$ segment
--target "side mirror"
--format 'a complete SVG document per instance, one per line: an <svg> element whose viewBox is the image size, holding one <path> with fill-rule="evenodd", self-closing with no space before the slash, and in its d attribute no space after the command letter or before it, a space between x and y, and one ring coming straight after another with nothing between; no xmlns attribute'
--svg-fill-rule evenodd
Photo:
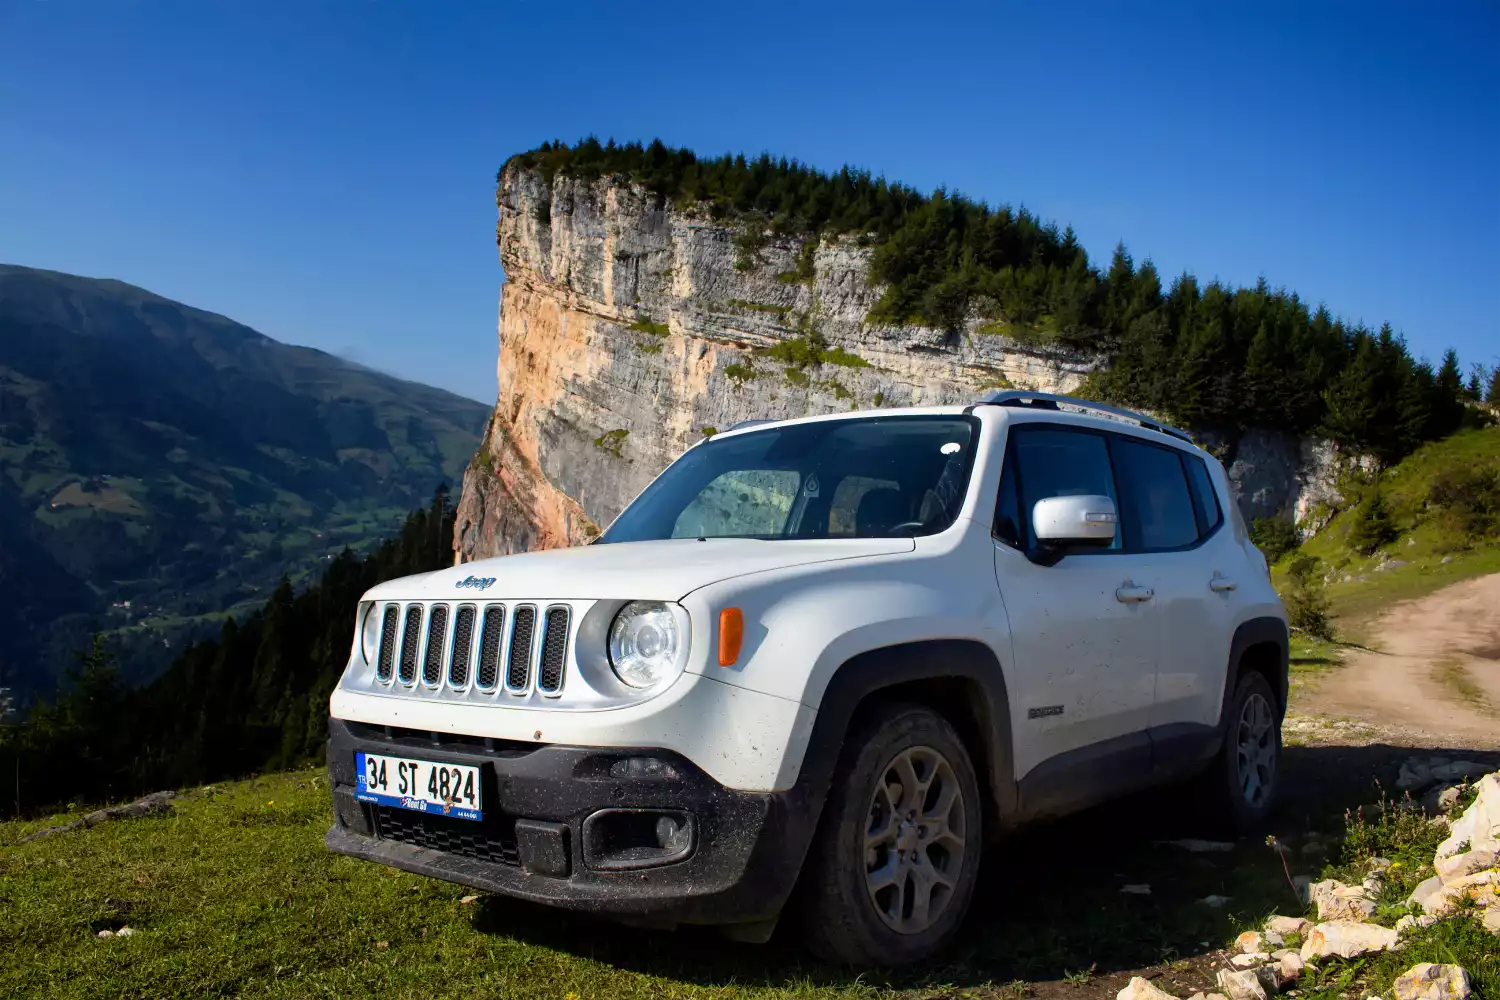
<svg viewBox="0 0 1500 1000"><path fill-rule="evenodd" d="M1103 495L1052 496L1036 502L1032 511L1032 527L1040 547L1050 560L1047 564L1056 563L1070 548L1106 548L1112 544L1117 531L1117 511L1113 499Z"/></svg>

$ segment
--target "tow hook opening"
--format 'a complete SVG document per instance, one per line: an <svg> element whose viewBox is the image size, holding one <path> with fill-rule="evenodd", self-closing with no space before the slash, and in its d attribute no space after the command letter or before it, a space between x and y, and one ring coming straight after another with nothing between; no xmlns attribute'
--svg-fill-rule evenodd
<svg viewBox="0 0 1500 1000"><path fill-rule="evenodd" d="M692 813L676 810L630 809L604 809L591 814L583 823L583 849L585 865L594 870L630 870L654 867L680 862L691 855L695 847L696 827Z"/></svg>

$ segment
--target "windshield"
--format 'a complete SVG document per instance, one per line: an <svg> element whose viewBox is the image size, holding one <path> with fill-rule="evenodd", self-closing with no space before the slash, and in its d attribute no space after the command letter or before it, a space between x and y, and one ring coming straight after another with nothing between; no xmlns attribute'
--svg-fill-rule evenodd
<svg viewBox="0 0 1500 1000"><path fill-rule="evenodd" d="M965 494L978 430L975 419L965 416L894 416L818 421L711 439L691 449L660 475L597 541L604 543L686 538L745 537L770 540L852 537L903 537L935 533L946 528L958 514Z"/></svg>

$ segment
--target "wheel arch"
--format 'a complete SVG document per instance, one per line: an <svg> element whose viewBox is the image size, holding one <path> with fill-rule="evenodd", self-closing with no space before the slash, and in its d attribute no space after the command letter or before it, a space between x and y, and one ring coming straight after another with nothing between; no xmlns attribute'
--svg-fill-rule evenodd
<svg viewBox="0 0 1500 1000"><path fill-rule="evenodd" d="M1279 618L1267 616L1250 619L1238 626L1231 641L1222 702L1220 726L1222 732L1228 723L1227 715L1240 679L1246 671L1261 673L1267 680L1276 696L1279 709L1283 716L1287 710L1289 689L1289 632L1286 622Z"/></svg>

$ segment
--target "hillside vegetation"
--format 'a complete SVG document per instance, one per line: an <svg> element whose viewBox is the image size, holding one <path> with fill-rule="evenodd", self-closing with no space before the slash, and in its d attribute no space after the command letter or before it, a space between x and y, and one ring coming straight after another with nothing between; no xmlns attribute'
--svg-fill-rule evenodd
<svg viewBox="0 0 1500 1000"><path fill-rule="evenodd" d="M99 634L69 671L57 699L40 701L17 725L0 726L0 812L31 814L72 801L102 801L322 760L327 733L327 701L349 658L360 595L379 582L450 566L454 515L446 490L440 489L428 507L410 513L399 533L382 541L362 557L346 549L327 563L318 580L298 593L284 577L257 611L226 621L217 635L184 648L156 680L133 690L123 682L113 647Z"/></svg>
<svg viewBox="0 0 1500 1000"><path fill-rule="evenodd" d="M234 322L126 284L0 265L0 684L45 691L94 628L102 626L116 639L132 680L151 675L180 645L228 608L246 614L265 600L284 573L298 583L346 546L362 550L387 533L441 481L457 477L478 443L489 409L477 402L379 373L315 350L282 344Z"/></svg>
<svg viewBox="0 0 1500 1000"><path fill-rule="evenodd" d="M1341 486L1345 498L1338 508L1313 511L1311 520L1326 524L1299 545L1289 523L1257 522L1252 532L1274 560L1273 575L1289 604L1308 599L1322 603L1334 626L1357 635L1360 624L1391 601L1418 597L1459 580L1500 570L1500 426L1466 430L1424 446L1394 466L1378 473L1349 470Z"/></svg>
<svg viewBox="0 0 1500 1000"><path fill-rule="evenodd" d="M659 143L618 145L587 139L571 146L558 141L515 156L501 169L536 170L547 184L560 174L587 181L605 176L639 184L666 205L738 225L743 252L777 235L806 237L803 256L825 235L852 234L873 247L869 277L886 289L867 319L873 323L919 323L966 335L1003 334L1024 342L1053 343L1104 356L1107 363L1087 391L1095 396L1149 409L1188 426L1230 432L1248 426L1327 435L1346 448L1392 463L1424 442L1448 435L1465 423L1466 403L1500 396L1500 371L1465 370L1451 350L1437 366L1413 357L1395 331L1350 326L1292 293L1261 282L1249 289L1179 275L1166 286L1148 259L1138 267L1122 245L1105 270L1093 265L1073 234L1022 209L995 207L940 189L929 195L849 167L827 174L785 158L730 156L706 158ZM811 277L801 268L785 275L791 281ZM538 222L550 220L550 205L541 204Z"/></svg>

